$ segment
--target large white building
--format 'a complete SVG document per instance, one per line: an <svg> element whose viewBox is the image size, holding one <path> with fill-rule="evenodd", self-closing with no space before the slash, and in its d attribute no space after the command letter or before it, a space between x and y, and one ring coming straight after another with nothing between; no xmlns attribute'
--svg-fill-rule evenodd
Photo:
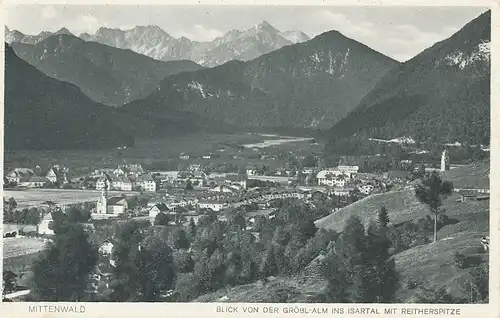
<svg viewBox="0 0 500 318"><path fill-rule="evenodd" d="M136 184L140 186L143 191L148 192L156 192L156 183L152 177L148 174L144 174L137 178L136 183Z"/></svg>
<svg viewBox="0 0 500 318"><path fill-rule="evenodd" d="M349 172L343 171L336 169L329 169L320 171L317 175L318 185L333 187L342 187L346 186L347 180L351 178L351 174Z"/></svg>

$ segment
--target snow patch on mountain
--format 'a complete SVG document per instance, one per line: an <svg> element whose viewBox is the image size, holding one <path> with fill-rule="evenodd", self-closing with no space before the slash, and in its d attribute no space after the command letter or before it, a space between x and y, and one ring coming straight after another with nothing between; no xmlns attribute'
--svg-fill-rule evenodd
<svg viewBox="0 0 500 318"><path fill-rule="evenodd" d="M457 66L461 69L468 67L479 61L486 62L490 62L490 56L491 42L483 42L474 48L470 54L465 53L461 51L455 51L447 55L444 59L444 63L449 66Z"/></svg>
<svg viewBox="0 0 500 318"><path fill-rule="evenodd" d="M204 99L207 97L207 93L205 91L203 87L203 85L196 81L191 81L187 86L192 89L198 91L200 94ZM211 97L211 94L210 95Z"/></svg>
<svg viewBox="0 0 500 318"><path fill-rule="evenodd" d="M282 32L282 36L289 41L293 43L301 43L310 40L310 38L308 35L301 31L297 31L294 30L290 31L286 31Z"/></svg>

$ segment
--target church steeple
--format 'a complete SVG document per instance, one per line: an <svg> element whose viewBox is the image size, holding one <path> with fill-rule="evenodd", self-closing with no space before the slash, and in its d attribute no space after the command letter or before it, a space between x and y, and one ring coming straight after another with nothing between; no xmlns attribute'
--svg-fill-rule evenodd
<svg viewBox="0 0 500 318"><path fill-rule="evenodd" d="M441 159L441 172L447 171L450 170L449 157L446 147L442 154Z"/></svg>
<svg viewBox="0 0 500 318"><path fill-rule="evenodd" d="M109 185L109 180L106 178L104 181L104 186L102 190L101 191L101 197L98 203L98 213L101 214L107 214L107 200Z"/></svg>

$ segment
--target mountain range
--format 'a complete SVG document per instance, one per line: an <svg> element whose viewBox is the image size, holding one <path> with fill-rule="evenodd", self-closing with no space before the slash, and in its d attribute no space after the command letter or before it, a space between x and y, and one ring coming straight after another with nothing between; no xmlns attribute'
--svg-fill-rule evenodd
<svg viewBox="0 0 500 318"><path fill-rule="evenodd" d="M133 137L115 121L113 109L95 103L86 96L74 85L48 77L18 57L14 52L11 47L6 44L5 49L5 103L4 111L5 149L61 149L84 148L103 148L118 145L128 145L133 144Z"/></svg>
<svg viewBox="0 0 500 318"><path fill-rule="evenodd" d="M327 130L328 151L334 151L338 142L355 144L356 139L410 137L418 141L455 141L488 144L490 136L490 64L491 14L489 10L469 23L449 38L433 45L405 63L400 63L336 31L327 32L304 42L300 32L280 32L266 22L246 31L232 31L211 42L213 55L205 54L201 64L224 63L207 69L191 61L159 61L132 51L81 39L62 29L54 34L43 32L36 36L27 36L5 29L16 53L51 77L45 76L17 57L9 46L6 55L11 64L6 66L6 126L6 134L12 136L6 145L53 146L41 135L26 136L28 127L39 118L54 124L57 130L72 135L63 122L75 123L78 145L96 146L124 141L111 133L110 141L97 136L93 142L84 137L86 129L77 122L76 118L101 118L91 123L85 121L93 132L103 133L103 129L94 125L108 125L109 120L119 127L128 127L123 139L128 140L134 136L165 136L192 131L220 129L316 129ZM178 41L157 27L137 27L128 31L115 30L118 35L131 32L125 39L127 43L143 43L143 49L153 44L161 36ZM278 48L252 59L253 54L260 50L242 50L238 53L242 60L234 60L228 52L237 47L242 48L248 37L255 39L247 48L255 48L255 41L267 42L266 49ZM169 56L186 54L178 46ZM49 128L48 139L55 139ZM35 123L38 133L44 130ZM123 106L115 109L103 105ZM287 44L291 39L301 43ZM74 83L77 87L57 80ZM119 36L111 36L118 42ZM59 111L62 119L56 118Z"/></svg>
<svg viewBox="0 0 500 318"><path fill-rule="evenodd" d="M66 28L62 28L55 32L43 31L36 35L26 35L16 30L11 30L5 25L5 41L10 44L16 42L34 45L48 37L52 35L66 34L71 35L73 34Z"/></svg>
<svg viewBox="0 0 500 318"><path fill-rule="evenodd" d="M399 65L386 74L351 113L328 132L331 139L330 149L334 148L335 142L342 138L359 137L376 137L389 139L401 136L410 136L419 141L429 141L466 142L489 144L490 132L490 72L491 11L487 11L469 23L449 38L437 43L406 62Z"/></svg>
<svg viewBox="0 0 500 318"><path fill-rule="evenodd" d="M149 56L158 60L168 61L172 60L187 59L208 67L219 65L234 59L246 61L288 45L309 40L307 35L299 31L291 31L281 32L264 20L261 24L244 31L232 30L210 42L201 42L193 41L185 37L175 38L157 26L138 26L129 30L113 29L101 27L93 34L84 33L79 36L84 40L97 42L115 47L127 49Z"/></svg>
<svg viewBox="0 0 500 318"><path fill-rule="evenodd" d="M246 62L234 60L216 67L182 73L165 78L160 84L160 88L145 99L135 101L122 107L136 113L167 114L172 111L187 111L214 120L222 120L229 124L241 127L323 128L330 127L342 118L360 102L361 98L373 88L380 78L399 63L360 43L344 36L335 30L320 35L308 41L284 47Z"/></svg>
<svg viewBox="0 0 500 318"><path fill-rule="evenodd" d="M168 76L182 72L198 70L201 66L191 61L182 60L165 62L156 60L128 50L120 49L93 42L87 42L71 34L60 32L38 40L33 45L19 42L12 42L11 45L17 55L40 70L50 77L77 85L88 97L101 104L112 106L120 106L131 101L145 97L157 89L160 81Z"/></svg>
<svg viewBox="0 0 500 318"><path fill-rule="evenodd" d="M225 131L230 128L219 122L213 122L190 113L179 111L173 111L165 117L153 116L146 114L133 114L121 109L102 105L90 99L75 85L49 77L17 56L12 48L6 42L5 47L5 102L4 113L5 149L9 150L18 149L74 149L107 148L123 145L133 145L136 138L159 138L209 130L214 131Z"/></svg>
<svg viewBox="0 0 500 318"><path fill-rule="evenodd" d="M232 30L210 42L203 42L193 41L185 37L175 38L157 26L137 26L129 30L125 30L102 27L97 30L95 34L81 33L80 38L89 42L96 42L113 47L131 50L135 52L161 61L184 60L190 60L207 67L219 65L234 59L246 61L288 45L306 41L311 38L301 31L286 31L282 32L275 28L267 22L263 22L245 31ZM45 31L37 35L25 35L16 30L10 30L5 27L6 41L11 44L16 42L35 45L52 35L64 34L72 35L70 31L65 28L53 33Z"/></svg>

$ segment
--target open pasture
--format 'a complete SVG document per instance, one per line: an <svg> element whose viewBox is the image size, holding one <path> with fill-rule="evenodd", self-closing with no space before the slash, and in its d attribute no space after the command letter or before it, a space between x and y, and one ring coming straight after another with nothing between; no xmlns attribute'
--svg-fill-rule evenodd
<svg viewBox="0 0 500 318"><path fill-rule="evenodd" d="M26 255L38 252L44 250L46 246L46 240L41 238L23 237L18 237L14 238L3 238L3 257L4 259Z"/></svg>
<svg viewBox="0 0 500 318"><path fill-rule="evenodd" d="M13 197L16 201L18 205L18 208L23 208L36 207L42 205L44 202L49 201L56 203L58 205L64 205L75 204L92 201L97 201L101 195L101 191L97 190L82 190L60 189L28 189L24 190L4 190L4 198L8 198ZM125 194L128 195L132 195L137 192L108 191L109 196Z"/></svg>

